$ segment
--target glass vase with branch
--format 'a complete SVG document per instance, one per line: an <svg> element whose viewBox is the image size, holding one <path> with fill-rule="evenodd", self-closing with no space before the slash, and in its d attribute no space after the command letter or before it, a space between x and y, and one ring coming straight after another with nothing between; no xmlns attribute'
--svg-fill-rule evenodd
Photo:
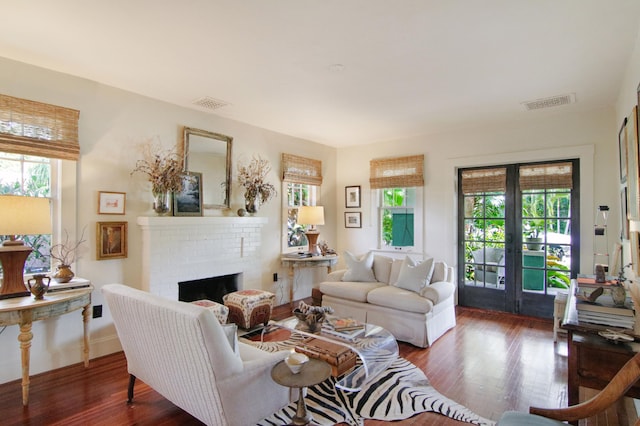
<svg viewBox="0 0 640 426"><path fill-rule="evenodd" d="M166 214L170 212L171 208L171 194L181 192L184 186L182 163L178 154L174 149L162 149L158 144L150 140L142 144L143 159L137 161L135 167L131 173L141 173L146 175L152 186L152 193L154 200L154 211L159 214Z"/></svg>
<svg viewBox="0 0 640 426"><path fill-rule="evenodd" d="M71 241L68 232L64 230L64 238L62 242L52 246L50 250L50 257L59 263L56 267L56 271L52 277L57 283L66 283L72 280L75 275L70 266L79 258L79 250L82 244L86 241L84 237L86 227L77 241Z"/></svg>

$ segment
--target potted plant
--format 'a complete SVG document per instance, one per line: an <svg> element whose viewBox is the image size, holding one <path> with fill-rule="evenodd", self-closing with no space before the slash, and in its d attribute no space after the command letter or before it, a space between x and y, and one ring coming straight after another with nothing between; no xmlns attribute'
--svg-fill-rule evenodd
<svg viewBox="0 0 640 426"><path fill-rule="evenodd" d="M182 191L184 185L182 164L178 155L174 150L162 150L155 144L148 142L142 145L143 159L136 162L136 165L131 174L138 173L146 174L152 185L152 194L154 198L154 211L159 214L168 214L171 210L171 193Z"/></svg>
<svg viewBox="0 0 640 426"><path fill-rule="evenodd" d="M72 280L75 275L69 266L73 264L78 257L78 250L85 241L84 236L85 229L83 229L80 239L75 243L70 241L68 233L66 230L64 231L65 237L63 242L53 245L50 250L50 257L58 262L56 269L56 271L52 277L57 283L66 283Z"/></svg>
<svg viewBox="0 0 640 426"><path fill-rule="evenodd" d="M268 161L259 157L253 157L251 161L248 165L238 164L238 182L244 188L245 208L248 213L252 214L257 212L260 204L264 204L277 195L276 187L270 183L266 182L266 177L271 170L271 167Z"/></svg>
<svg viewBox="0 0 640 426"><path fill-rule="evenodd" d="M533 250L538 251L542 249L543 244L543 240L542 236L544 232L544 221L529 221L525 226L526 231L525 244L528 250Z"/></svg>

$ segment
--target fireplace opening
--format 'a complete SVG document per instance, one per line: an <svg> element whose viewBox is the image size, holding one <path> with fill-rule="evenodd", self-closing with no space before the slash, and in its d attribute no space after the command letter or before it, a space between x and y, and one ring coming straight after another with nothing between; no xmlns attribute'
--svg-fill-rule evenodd
<svg viewBox="0 0 640 426"><path fill-rule="evenodd" d="M241 273L232 274L180 282L178 284L178 301L190 302L203 299L211 300L223 304L223 296L228 293L238 291L241 277Z"/></svg>

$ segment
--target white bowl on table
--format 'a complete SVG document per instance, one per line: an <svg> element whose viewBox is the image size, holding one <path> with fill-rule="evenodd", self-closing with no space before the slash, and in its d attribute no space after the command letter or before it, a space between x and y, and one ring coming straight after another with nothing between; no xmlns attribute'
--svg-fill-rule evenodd
<svg viewBox="0 0 640 426"><path fill-rule="evenodd" d="M309 361L309 357L304 354L296 352L292 352L285 358L285 362L293 374L298 374L301 370L304 365Z"/></svg>

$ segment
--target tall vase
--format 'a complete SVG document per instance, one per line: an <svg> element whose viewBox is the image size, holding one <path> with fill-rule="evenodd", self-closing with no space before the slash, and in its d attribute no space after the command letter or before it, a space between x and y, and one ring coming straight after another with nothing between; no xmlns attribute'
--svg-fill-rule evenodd
<svg viewBox="0 0 640 426"><path fill-rule="evenodd" d="M171 191L165 190L167 191L153 191L154 202L153 205L153 210L159 215L166 215L170 214L171 210Z"/></svg>
<svg viewBox="0 0 640 426"><path fill-rule="evenodd" d="M259 208L259 201L258 197L246 196L245 201L245 209L248 214L252 215L258 212Z"/></svg>

